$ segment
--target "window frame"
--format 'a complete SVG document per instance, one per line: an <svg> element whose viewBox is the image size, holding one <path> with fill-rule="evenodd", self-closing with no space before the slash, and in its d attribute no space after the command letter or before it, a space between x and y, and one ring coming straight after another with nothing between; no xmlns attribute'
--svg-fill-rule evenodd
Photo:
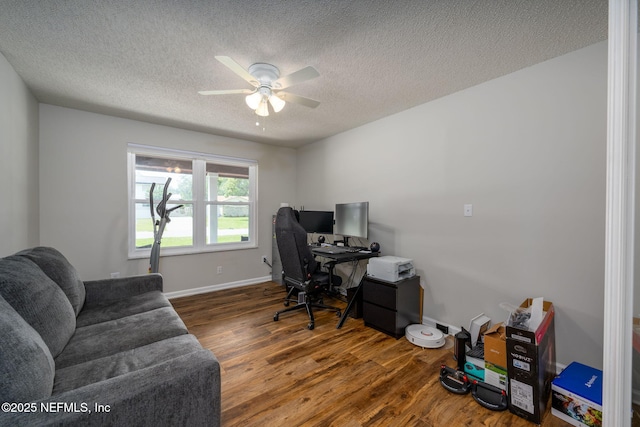
<svg viewBox="0 0 640 427"><path fill-rule="evenodd" d="M129 143L127 149L128 216L128 259L148 258L151 252L151 248L136 248L136 203L149 203L148 196L144 199L136 199L136 156L140 155L166 158L170 160L192 161L192 200L187 202L193 203L193 211L192 246L161 247L161 256L170 256L236 250L258 248L258 229L257 225L258 211L258 190L257 185L258 165L256 160L210 154L183 150L163 148L137 144ZM205 196L205 184L207 163L245 167L249 169L249 202L235 202L207 200ZM248 206L249 215L248 234L248 240L239 242L207 243L206 230L206 209L212 205L233 205ZM172 204L180 204L179 200L172 200Z"/></svg>

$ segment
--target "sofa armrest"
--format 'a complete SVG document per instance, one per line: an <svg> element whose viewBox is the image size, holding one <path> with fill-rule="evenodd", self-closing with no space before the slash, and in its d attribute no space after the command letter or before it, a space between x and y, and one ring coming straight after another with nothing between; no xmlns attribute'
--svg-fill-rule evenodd
<svg viewBox="0 0 640 427"><path fill-rule="evenodd" d="M213 353L204 349L168 361L163 363L66 392L30 404L37 408L31 412L0 413L0 425L25 426L75 426L79 425L88 426L157 426L161 425L220 426L221 400L220 365Z"/></svg>
<svg viewBox="0 0 640 427"><path fill-rule="evenodd" d="M148 292L153 291L163 291L163 279L161 275L157 273L148 274L117 278L88 281L84 282L86 293L85 304L89 306L112 302Z"/></svg>

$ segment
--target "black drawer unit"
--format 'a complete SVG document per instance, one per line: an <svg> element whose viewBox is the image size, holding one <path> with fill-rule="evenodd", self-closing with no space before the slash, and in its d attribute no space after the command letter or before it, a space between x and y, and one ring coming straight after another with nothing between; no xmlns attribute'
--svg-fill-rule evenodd
<svg viewBox="0 0 640 427"><path fill-rule="evenodd" d="M366 276L363 279L363 318L366 325L397 338L404 336L405 332L405 327L411 324L421 323L420 314L420 288L419 275L396 282L386 282Z"/></svg>

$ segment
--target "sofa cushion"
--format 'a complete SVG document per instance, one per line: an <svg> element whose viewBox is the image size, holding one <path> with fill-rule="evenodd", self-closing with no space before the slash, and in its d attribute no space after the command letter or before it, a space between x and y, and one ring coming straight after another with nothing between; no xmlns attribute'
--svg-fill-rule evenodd
<svg viewBox="0 0 640 427"><path fill-rule="evenodd" d="M54 381L54 362L50 351L40 336L1 296L0 299L0 402L31 402L51 396Z"/></svg>
<svg viewBox="0 0 640 427"><path fill-rule="evenodd" d="M60 353L74 333L76 326L75 313L68 299L60 287L47 276L33 261L21 256L10 256L0 260L0 294L15 310L30 325L39 333L54 358Z"/></svg>
<svg viewBox="0 0 640 427"><path fill-rule="evenodd" d="M173 308L165 307L109 321L77 328L75 333L62 353L55 358L56 369L61 369L70 366L115 354L176 336L188 333L186 327Z"/></svg>
<svg viewBox="0 0 640 427"><path fill-rule="evenodd" d="M121 318L163 307L172 307L167 298L159 291L148 292L128 298L105 304L86 306L78 316L76 320L77 327L81 327Z"/></svg>
<svg viewBox="0 0 640 427"><path fill-rule="evenodd" d="M76 270L58 250L48 247L37 247L16 253L16 255L24 256L36 263L48 277L58 284L69 300L77 317L84 304L86 292L84 284Z"/></svg>
<svg viewBox="0 0 640 427"><path fill-rule="evenodd" d="M202 350L202 347L193 335L185 334L118 353L65 368L56 370L56 374L53 389L54 395L78 388L83 386L112 378L162 363L180 356Z"/></svg>

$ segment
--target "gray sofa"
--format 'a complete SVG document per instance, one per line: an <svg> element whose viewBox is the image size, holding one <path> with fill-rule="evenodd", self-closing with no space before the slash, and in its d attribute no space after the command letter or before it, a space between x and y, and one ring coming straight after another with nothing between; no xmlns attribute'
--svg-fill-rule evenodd
<svg viewBox="0 0 640 427"><path fill-rule="evenodd" d="M184 324L162 292L162 276L156 274L83 282L75 269L60 252L52 248L37 247L0 259L0 425L39 425L188 426L218 426L220 422L220 366L214 355L202 347L194 336L189 334Z"/></svg>

